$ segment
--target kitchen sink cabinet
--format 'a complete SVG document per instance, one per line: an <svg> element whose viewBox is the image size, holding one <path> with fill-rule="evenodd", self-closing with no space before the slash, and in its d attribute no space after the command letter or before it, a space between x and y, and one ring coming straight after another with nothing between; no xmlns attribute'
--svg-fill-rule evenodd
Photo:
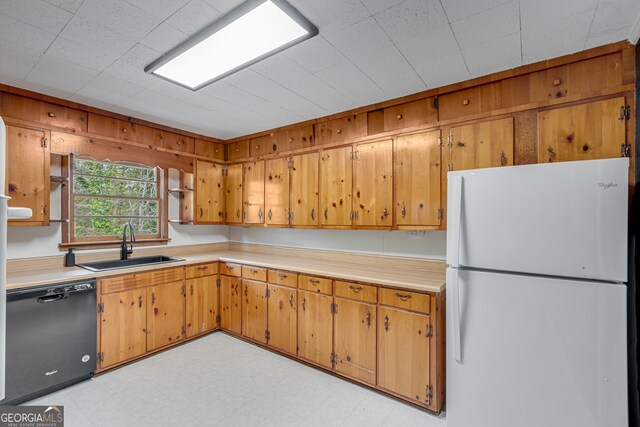
<svg viewBox="0 0 640 427"><path fill-rule="evenodd" d="M185 338L185 297L186 295L184 281L179 281L150 287L146 289L147 303L147 352L173 344Z"/></svg>
<svg viewBox="0 0 640 427"><path fill-rule="evenodd" d="M186 337L189 338L193 336L213 330L217 327L219 311L219 302L217 280L217 276L207 276L199 278L186 280Z"/></svg>
<svg viewBox="0 0 640 427"><path fill-rule="evenodd" d="M268 318L267 322L268 328L268 345L273 348L292 355L296 355L297 347L297 289L284 286L274 285L270 283L268 285L268 305L267 312Z"/></svg>
<svg viewBox="0 0 640 427"><path fill-rule="evenodd" d="M220 327L233 333L238 334L242 334L242 285L240 277L236 277L221 275L220 278L221 283L220 288Z"/></svg>
<svg viewBox="0 0 640 427"><path fill-rule="evenodd" d="M334 298L330 295L324 295L319 293L299 290L298 295L298 357L314 364L320 365L325 368L332 369L333 353L332 349L333 343L332 306Z"/></svg>
<svg viewBox="0 0 640 427"><path fill-rule="evenodd" d="M249 339L263 344L267 344L267 283L243 279L242 282L242 299L242 335Z"/></svg>

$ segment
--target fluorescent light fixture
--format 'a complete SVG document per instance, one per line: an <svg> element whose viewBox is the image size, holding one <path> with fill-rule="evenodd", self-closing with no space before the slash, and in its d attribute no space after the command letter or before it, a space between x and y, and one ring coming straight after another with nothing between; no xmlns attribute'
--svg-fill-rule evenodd
<svg viewBox="0 0 640 427"><path fill-rule="evenodd" d="M203 87L318 34L318 29L296 10L283 0L249 0L231 11L146 67L145 71L192 90L197 90Z"/></svg>

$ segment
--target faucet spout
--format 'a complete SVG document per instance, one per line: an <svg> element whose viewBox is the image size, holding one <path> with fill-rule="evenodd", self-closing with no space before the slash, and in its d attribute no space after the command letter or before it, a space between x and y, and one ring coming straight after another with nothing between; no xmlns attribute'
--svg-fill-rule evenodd
<svg viewBox="0 0 640 427"><path fill-rule="evenodd" d="M122 241L121 248L121 260L128 260L129 255L133 254L133 244L136 240L135 235L133 228L130 223L125 223L123 227ZM130 239L130 246L131 247L127 248L127 243L126 236L127 228L129 229Z"/></svg>

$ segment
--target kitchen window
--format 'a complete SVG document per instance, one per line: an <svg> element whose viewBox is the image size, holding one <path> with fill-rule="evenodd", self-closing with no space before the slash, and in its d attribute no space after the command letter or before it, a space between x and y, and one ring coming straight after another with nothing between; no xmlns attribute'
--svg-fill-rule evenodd
<svg viewBox="0 0 640 427"><path fill-rule="evenodd" d="M102 162L89 159L72 158L72 182L70 194L71 219L70 224L70 232L71 242L106 242L121 239L123 227L126 223L130 223L136 235L136 240L159 239L162 233L161 220L162 204L160 178L160 169L131 163Z"/></svg>

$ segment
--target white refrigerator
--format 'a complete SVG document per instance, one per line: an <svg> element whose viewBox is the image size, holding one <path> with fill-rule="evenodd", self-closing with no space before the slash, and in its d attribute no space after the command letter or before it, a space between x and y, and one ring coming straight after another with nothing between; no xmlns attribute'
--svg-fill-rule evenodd
<svg viewBox="0 0 640 427"><path fill-rule="evenodd" d="M446 327L446 410L448 427L620 427L628 426L626 316L627 245L629 162L627 158L558 163L448 172Z"/></svg>
<svg viewBox="0 0 640 427"><path fill-rule="evenodd" d="M7 155L6 128L4 122L0 116L0 400L5 399L5 355L6 351L5 346L6 316L6 269L7 247L7 221L10 219L19 219L30 218L32 214L31 210L27 208L22 208L8 207L8 201L11 199L3 193L6 191L6 175Z"/></svg>

